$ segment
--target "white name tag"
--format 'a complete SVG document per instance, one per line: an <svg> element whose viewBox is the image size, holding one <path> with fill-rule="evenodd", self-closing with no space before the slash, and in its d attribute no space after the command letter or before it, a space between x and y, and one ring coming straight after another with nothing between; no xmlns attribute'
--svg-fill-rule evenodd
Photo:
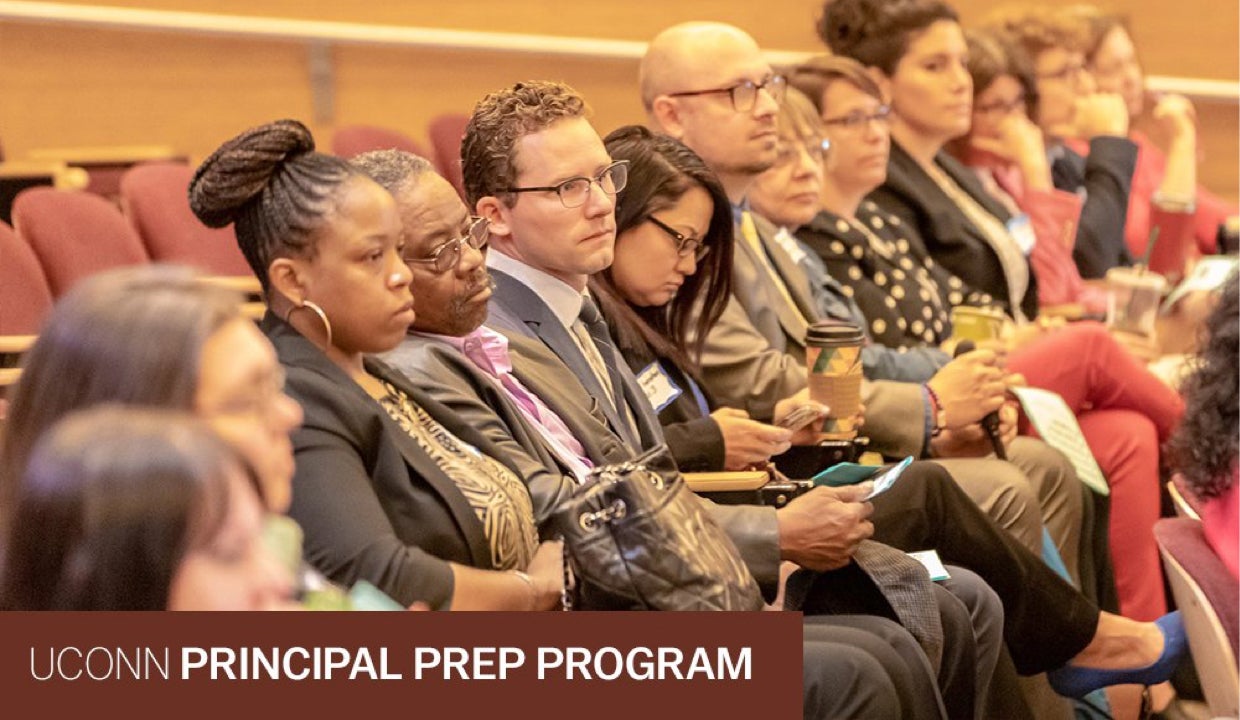
<svg viewBox="0 0 1240 720"><path fill-rule="evenodd" d="M1031 253L1036 243L1036 236L1034 233L1030 219L1026 214L1019 214L1010 219L1007 224L1007 229L1009 233L1016 241L1022 253L1027 256Z"/></svg>
<svg viewBox="0 0 1240 720"><path fill-rule="evenodd" d="M907 553L909 557L913 558L922 564L928 572L932 581L937 581L949 579L950 575L941 561L938 554L934 549L924 551Z"/></svg>
<svg viewBox="0 0 1240 720"><path fill-rule="evenodd" d="M662 410L670 403L682 394L682 390L672 382L671 378L666 374L658 362L654 362L637 374L637 380L647 399L657 412Z"/></svg>
<svg viewBox="0 0 1240 720"><path fill-rule="evenodd" d="M799 265L806 257L806 253L796 239L791 235L787 229L781 227L774 237L775 241L779 244L782 249L788 254L795 264Z"/></svg>

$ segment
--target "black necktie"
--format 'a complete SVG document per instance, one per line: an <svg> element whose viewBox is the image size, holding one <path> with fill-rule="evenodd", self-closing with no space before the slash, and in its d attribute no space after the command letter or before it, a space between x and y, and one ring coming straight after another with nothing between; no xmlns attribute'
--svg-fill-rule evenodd
<svg viewBox="0 0 1240 720"><path fill-rule="evenodd" d="M617 364L620 360L617 352L612 344L609 330L595 302L588 296L584 296L579 316L604 363L610 382L613 396L612 403L617 413L626 427L617 429L626 436L635 448L640 446L639 437L625 398L623 380Z"/></svg>

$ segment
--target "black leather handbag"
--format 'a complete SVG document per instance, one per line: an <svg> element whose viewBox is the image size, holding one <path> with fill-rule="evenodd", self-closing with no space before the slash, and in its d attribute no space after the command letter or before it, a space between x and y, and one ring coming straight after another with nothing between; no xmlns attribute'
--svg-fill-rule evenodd
<svg viewBox="0 0 1240 720"><path fill-rule="evenodd" d="M759 588L730 539L706 512L703 504L685 484L666 447L661 445L628 462L595 468L575 493L557 508L550 522L564 540L567 561L576 581L569 597L574 610L758 610L763 604Z"/></svg>

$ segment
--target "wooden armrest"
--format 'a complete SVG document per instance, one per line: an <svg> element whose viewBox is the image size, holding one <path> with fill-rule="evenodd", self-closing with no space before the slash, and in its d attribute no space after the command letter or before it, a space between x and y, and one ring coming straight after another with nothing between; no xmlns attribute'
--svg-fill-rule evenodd
<svg viewBox="0 0 1240 720"><path fill-rule="evenodd" d="M22 353L27 352L37 339L38 335L12 335L10 336L0 336L0 353Z"/></svg>
<svg viewBox="0 0 1240 720"><path fill-rule="evenodd" d="M89 184L89 174L81 168L68 166L62 161L7 161L0 164L0 179L16 181L25 181L35 184L42 184L65 190L81 190Z"/></svg>
<svg viewBox="0 0 1240 720"><path fill-rule="evenodd" d="M22 371L18 368L14 368L10 369L0 369L0 387L6 387L16 384L20 377Z"/></svg>
<svg viewBox="0 0 1240 720"><path fill-rule="evenodd" d="M131 145L127 146L90 146L31 149L27 154L30 159L62 161L72 165L95 165L99 164L116 165L134 164L140 162L154 160L169 160L182 159L184 155L176 151L173 147L165 145Z"/></svg>
<svg viewBox="0 0 1240 720"><path fill-rule="evenodd" d="M249 275L229 276L212 276L200 276L199 281L205 284L221 287L237 291L256 298L261 296L261 284L257 278Z"/></svg>
<svg viewBox="0 0 1240 720"><path fill-rule="evenodd" d="M242 305L242 315L247 318L257 321L261 320L264 316L267 310L266 304L262 302L247 302Z"/></svg>
<svg viewBox="0 0 1240 720"><path fill-rule="evenodd" d="M749 491L758 489L769 481L770 475L765 471L736 471L734 472L710 472L684 473L683 476L689 488L695 492Z"/></svg>

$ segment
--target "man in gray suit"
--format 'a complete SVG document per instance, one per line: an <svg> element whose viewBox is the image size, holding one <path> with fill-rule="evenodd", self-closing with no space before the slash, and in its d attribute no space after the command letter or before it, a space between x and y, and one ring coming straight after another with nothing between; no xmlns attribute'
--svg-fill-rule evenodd
<svg viewBox="0 0 1240 720"><path fill-rule="evenodd" d="M566 475L582 476L582 465L627 459L632 454L577 377L538 340L513 333L509 339L481 325L490 291L484 263L486 233L474 231L487 220L471 219L450 186L433 172L423 159L394 151L381 151L360 156L353 161L396 196L406 228L406 258L414 272L421 308L408 341L384 358L407 374L423 389L466 419L505 451L529 454L547 468L561 468ZM843 697L825 691L827 682L841 682L843 678L833 674L843 662L845 672L856 674L856 648L832 658L845 636L869 654L877 637L893 646L903 660L892 670L892 657L884 658L883 666L903 677L893 680L906 714L935 714L933 679L925 670L921 650L899 629L874 618L811 619L806 630L806 707L808 716L849 716L854 706L861 715L882 711L865 680L860 695ZM977 652L959 638L976 632L985 649L978 674L988 678L998 649L1002 613L991 593L977 577L954 568L953 591L962 594L980 624L975 632L966 614L954 613L954 627L947 633L955 657L944 660L945 677L971 672ZM755 508L715 508L736 515L727 524L766 513ZM936 476L909 489L915 494L929 491L926 486L951 487ZM659 441L659 428L641 423L646 445ZM952 696L953 703L968 705L973 692L966 690L964 698ZM953 598L945 598L950 605L965 607ZM929 508L924 498L916 504Z"/></svg>
<svg viewBox="0 0 1240 720"><path fill-rule="evenodd" d="M651 126L686 143L715 171L734 206L736 244L733 271L733 294L722 318L709 332L702 359L703 382L720 403L742 408L758 419L770 419L776 401L806 390L805 341L807 326L819 317L806 276L774 239L773 228L749 211L745 198L755 177L774 163L778 152L776 118L786 82L769 67L753 38L735 27L717 23L687 23L664 30L650 44L641 66L641 93ZM977 422L1002 405L1004 386L992 352L978 351L949 363L927 385L882 381L865 385L866 429L872 447L886 454L960 458L986 453L986 437ZM1022 437L1008 447L1012 462L978 458L942 460L959 483L989 515L1036 553L1040 549L1042 522L1046 525L1070 568L1075 570L1080 549L1081 491L1067 458L1039 441ZM931 392L943 403L936 414L930 401Z"/></svg>

